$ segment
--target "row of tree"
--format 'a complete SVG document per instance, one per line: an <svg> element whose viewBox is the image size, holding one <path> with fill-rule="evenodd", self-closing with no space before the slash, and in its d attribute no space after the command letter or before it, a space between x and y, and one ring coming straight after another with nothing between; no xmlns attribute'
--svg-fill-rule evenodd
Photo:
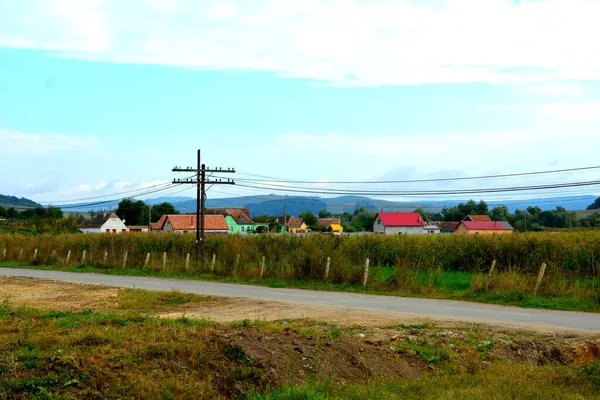
<svg viewBox="0 0 600 400"><path fill-rule="evenodd" d="M171 203L165 202L153 205L149 205L140 199L136 201L127 197L119 203L116 211L114 212L128 225L148 225L149 222L157 222L163 215L172 214L180 214ZM95 211L91 211L92 217L98 212Z"/></svg>
<svg viewBox="0 0 600 400"><path fill-rule="evenodd" d="M41 207L26 209L20 211L12 207L8 208L8 209L0 205L0 218L8 219L29 220L57 219L62 219L64 216L63 211L59 208L51 206L47 208Z"/></svg>

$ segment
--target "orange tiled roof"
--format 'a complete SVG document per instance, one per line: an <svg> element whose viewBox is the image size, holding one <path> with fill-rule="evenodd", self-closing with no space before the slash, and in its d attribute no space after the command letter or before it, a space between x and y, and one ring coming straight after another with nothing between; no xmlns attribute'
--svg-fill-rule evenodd
<svg viewBox="0 0 600 400"><path fill-rule="evenodd" d="M288 221L287 226L289 228L301 228L304 222L302 218L290 217Z"/></svg>
<svg viewBox="0 0 600 400"><path fill-rule="evenodd" d="M334 218L319 218L317 221L317 225L323 227L328 227L332 225L333 224L341 224L341 223L340 219Z"/></svg>
<svg viewBox="0 0 600 400"><path fill-rule="evenodd" d="M465 219L465 220L469 221L480 221L478 222L485 221L491 221L491 218L487 215L467 215L467 217Z"/></svg>
<svg viewBox="0 0 600 400"><path fill-rule="evenodd" d="M167 220L169 220L174 231L175 230L196 230L196 215L165 215L154 225L153 229L162 231ZM204 219L205 229L207 231L227 231L228 227L224 215L205 215Z"/></svg>

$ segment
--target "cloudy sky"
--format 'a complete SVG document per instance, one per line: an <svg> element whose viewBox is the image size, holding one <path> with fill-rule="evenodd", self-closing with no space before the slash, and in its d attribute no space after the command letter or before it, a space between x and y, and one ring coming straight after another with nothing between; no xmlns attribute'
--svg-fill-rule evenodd
<svg viewBox="0 0 600 400"><path fill-rule="evenodd" d="M473 176L593 166L600 163L600 23L600 0L271 0L0 0L0 192L55 203L120 193L171 180L173 165L189 166L195 162L195 149L202 148L205 164L237 168L239 178L263 177L326 182ZM559 174L515 180L485 181L485 186L598 180L600 169L584 173ZM214 190L213 197L264 192L238 187ZM561 194L598 193L597 187L557 191ZM439 183L440 188L454 188L454 183Z"/></svg>

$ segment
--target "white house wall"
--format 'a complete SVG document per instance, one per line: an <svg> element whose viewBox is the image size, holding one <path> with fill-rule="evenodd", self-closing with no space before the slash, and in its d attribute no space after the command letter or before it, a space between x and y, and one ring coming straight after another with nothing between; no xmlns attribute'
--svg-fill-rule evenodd
<svg viewBox="0 0 600 400"><path fill-rule="evenodd" d="M373 229L374 233L384 233L385 231L385 227L379 216L378 216L373 225Z"/></svg>
<svg viewBox="0 0 600 400"><path fill-rule="evenodd" d="M80 230L84 233L100 233L105 232L100 229L102 228L80 228Z"/></svg>
<svg viewBox="0 0 600 400"><path fill-rule="evenodd" d="M408 235L423 234L425 233L422 226L403 226L399 227L395 226L388 226L386 227L385 228L385 234L391 235L398 234L406 234Z"/></svg>
<svg viewBox="0 0 600 400"><path fill-rule="evenodd" d="M107 232L109 229L112 234L114 229L117 231L113 233L117 233L127 232L128 230L127 226L118 218L111 218L105 223L104 223L100 229L100 232L103 233Z"/></svg>

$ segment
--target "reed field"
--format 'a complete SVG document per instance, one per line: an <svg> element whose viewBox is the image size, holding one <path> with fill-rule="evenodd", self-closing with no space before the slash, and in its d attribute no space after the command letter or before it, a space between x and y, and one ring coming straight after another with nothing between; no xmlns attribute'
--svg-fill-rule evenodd
<svg viewBox="0 0 600 400"><path fill-rule="evenodd" d="M205 273L242 278L257 278L260 272L261 260L265 258L263 277L287 280L324 280L328 257L331 265L326 280L332 283L362 282L365 260L369 259L371 268L369 272L371 282L394 287L412 281L426 281L435 286L439 275L447 272L484 274L489 270L493 260L497 261L498 276L512 276L513 281L535 279L542 263L547 263L545 283L556 279L576 283L583 279L594 285L599 277L600 253L600 232L575 232L571 233L539 233L504 235L472 235L392 236L374 235L352 236L316 235L303 236L299 235L206 236L207 261L203 272L195 261L195 236L163 233L133 233L113 235L100 234L96 235L72 234L30 236L11 234L0 234L0 261L16 261L39 265L73 266L82 265L108 269L115 268L142 269L183 273ZM190 263L185 263L189 253Z"/></svg>

